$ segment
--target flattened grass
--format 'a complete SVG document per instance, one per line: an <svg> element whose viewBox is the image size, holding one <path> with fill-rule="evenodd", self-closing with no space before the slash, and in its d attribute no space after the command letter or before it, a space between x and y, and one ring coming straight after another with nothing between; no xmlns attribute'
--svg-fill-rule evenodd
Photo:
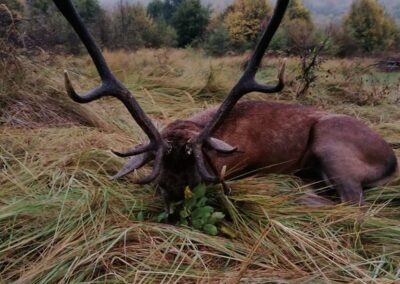
<svg viewBox="0 0 400 284"><path fill-rule="evenodd" d="M111 98L85 106L99 123L95 127L68 121L68 115L61 114L66 123L58 124L44 119L42 124L18 126L3 121L0 130L0 280L6 282L29 283L81 282L108 283L246 283L393 283L400 278L400 179L388 185L369 190L367 194L368 208L359 208L342 205L322 207L308 207L296 202L310 187L294 177L278 175L255 177L229 182L234 194L227 199L218 186L210 187L210 191L216 192L219 200L216 206L228 216L226 225L237 234L233 239L222 236L212 237L188 228L154 223L154 219L162 209L161 201L151 186L137 186L132 184L132 176L118 182L111 182L108 177L115 173L125 161L111 155L109 148L121 149L143 140L143 135L120 104ZM208 59L191 51L168 50L157 51L145 50L129 55L122 53L105 53L111 66L135 93L143 107L157 122L160 127L177 118L181 118L221 100L240 72L241 57ZM397 83L390 84L393 94L374 107L357 105L330 96L326 89L328 85L344 85L346 76L345 75L319 81L304 103L321 105L325 98L336 102L326 108L359 116L392 142L400 142L399 119L395 104ZM46 65L48 77L43 83L62 94L62 69L74 62L73 70L87 74L74 77L77 86L84 88L95 86L97 80L93 69L86 58L57 58L54 64ZM295 59L289 59L288 88L276 98L292 101L295 87ZM42 92L43 96L52 96L46 87L32 85L27 77L19 92L32 93ZM340 72L341 63L327 61L324 72ZM261 79L273 72L279 61L274 59L260 75ZM255 93L249 99L257 99L263 96ZM0 97L5 98L13 94L2 92ZM144 221L139 221L139 214L143 214Z"/></svg>

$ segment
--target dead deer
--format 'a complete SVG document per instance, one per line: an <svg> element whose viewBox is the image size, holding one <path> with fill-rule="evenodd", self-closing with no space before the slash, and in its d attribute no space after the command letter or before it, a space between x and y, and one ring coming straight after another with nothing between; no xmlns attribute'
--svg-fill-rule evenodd
<svg viewBox="0 0 400 284"><path fill-rule="evenodd" d="M70 0L54 0L54 2L82 40L95 64L102 81L102 85L84 95L78 95L72 86L67 73L65 73L65 82L68 95L77 103L88 103L106 96L114 97L120 100L149 138L149 142L135 147L125 153L113 152L118 156L131 158L114 179L118 179L154 161L152 174L135 182L139 184L155 183L162 194L168 211L170 201L182 199L185 186L193 187L200 183L219 183L224 178L219 174L224 168L228 170L227 177L233 177L259 169L266 173L290 173L310 170L331 185L339 195L343 203L360 204L364 201L363 188L373 186L385 181L398 171L398 162L392 149L381 137L363 123L349 116L329 113L310 107L261 101L253 101L238 103L239 99L250 92L273 93L280 92L284 86L284 63L279 73L277 85L271 86L260 84L255 80L255 76L268 46L284 16L289 0L278 0L272 17L265 29L242 76L221 105L204 111L184 120L178 120L168 125L160 132L141 108L133 95L113 76L101 52L77 13Z"/></svg>

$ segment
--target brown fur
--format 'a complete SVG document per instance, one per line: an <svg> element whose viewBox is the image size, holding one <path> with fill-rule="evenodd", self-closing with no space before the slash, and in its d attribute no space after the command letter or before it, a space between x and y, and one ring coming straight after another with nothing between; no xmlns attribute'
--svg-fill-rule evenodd
<svg viewBox="0 0 400 284"><path fill-rule="evenodd" d="M302 160L307 149L311 130L321 114L315 109L296 105L290 105L257 101L239 103L233 110L220 128L215 132L214 137L218 138L238 148L240 152L230 157L213 157L214 165L220 170L225 164L231 176L239 172L249 171L266 167L262 172L271 173L285 173L293 171L301 167ZM213 116L214 109L196 115L188 119L202 126L207 122L208 118Z"/></svg>

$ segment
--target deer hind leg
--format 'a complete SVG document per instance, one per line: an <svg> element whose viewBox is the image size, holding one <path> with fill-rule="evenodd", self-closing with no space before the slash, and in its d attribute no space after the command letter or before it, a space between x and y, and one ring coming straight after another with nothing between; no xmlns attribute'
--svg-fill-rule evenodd
<svg viewBox="0 0 400 284"><path fill-rule="evenodd" d="M311 149L313 155L319 161L320 169L326 176L329 181L340 196L342 202L354 204L364 204L364 199L363 188L378 181L381 181L395 172L397 164L395 155L393 151L383 139L364 124L352 118L344 116L338 116L334 117L329 117L319 121L314 127Z"/></svg>
<svg viewBox="0 0 400 284"><path fill-rule="evenodd" d="M342 203L345 203L353 205L363 205L364 203L364 195L363 188L360 181L358 181L351 177L345 176L339 176L341 177L336 177L333 182L333 186L338 192Z"/></svg>
<svg viewBox="0 0 400 284"><path fill-rule="evenodd" d="M363 181L365 178L365 174L368 170L365 165L365 162L360 159L356 150L346 143L329 139L321 139L320 143L313 145L312 150L314 157L317 161L318 169L323 180L326 184L336 191L340 198L341 202L356 205L364 204Z"/></svg>
<svg viewBox="0 0 400 284"><path fill-rule="evenodd" d="M354 205L362 205L364 202L364 196L362 184L358 170L352 165L357 164L356 158L350 158L347 156L340 156L336 152L333 159L330 154L326 154L326 156L319 157L320 163L319 162L320 167L321 175L327 185L332 187L339 195L340 199L342 203L346 203Z"/></svg>

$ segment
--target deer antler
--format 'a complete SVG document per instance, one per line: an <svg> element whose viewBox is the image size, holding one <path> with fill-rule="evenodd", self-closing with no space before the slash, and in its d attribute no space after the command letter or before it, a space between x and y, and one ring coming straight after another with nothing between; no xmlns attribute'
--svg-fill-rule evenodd
<svg viewBox="0 0 400 284"><path fill-rule="evenodd" d="M285 63L283 63L278 76L279 82L274 86L264 85L259 83L255 80L255 76L258 70L265 52L280 24L283 18L289 2L289 0L278 0L272 17L256 47L243 75L232 89L211 120L206 125L196 138L192 141L194 153L196 161L197 167L204 181L216 182L220 179L208 171L203 151L203 146L210 137L213 131L215 131L233 108L240 98L249 93L255 91L265 93L273 93L280 92L284 86L284 79Z"/></svg>
<svg viewBox="0 0 400 284"><path fill-rule="evenodd" d="M101 51L88 31L70 0L52 0L74 29L85 46L92 59L101 78L102 84L93 90L83 95L77 94L73 87L68 75L67 71L65 71L65 83L68 95L76 102L81 103L88 103L106 96L114 97L120 100L128 110L133 118L151 140L147 145L141 145L125 153L119 153L115 152L117 155L125 157L134 156L114 178L119 178L143 166L150 161L155 159L153 171L149 177L136 181L136 183L143 184L151 182L157 178L161 172L161 163L167 149L167 145L163 141L159 132L150 119L144 112L134 97L129 91L111 72L103 56Z"/></svg>

